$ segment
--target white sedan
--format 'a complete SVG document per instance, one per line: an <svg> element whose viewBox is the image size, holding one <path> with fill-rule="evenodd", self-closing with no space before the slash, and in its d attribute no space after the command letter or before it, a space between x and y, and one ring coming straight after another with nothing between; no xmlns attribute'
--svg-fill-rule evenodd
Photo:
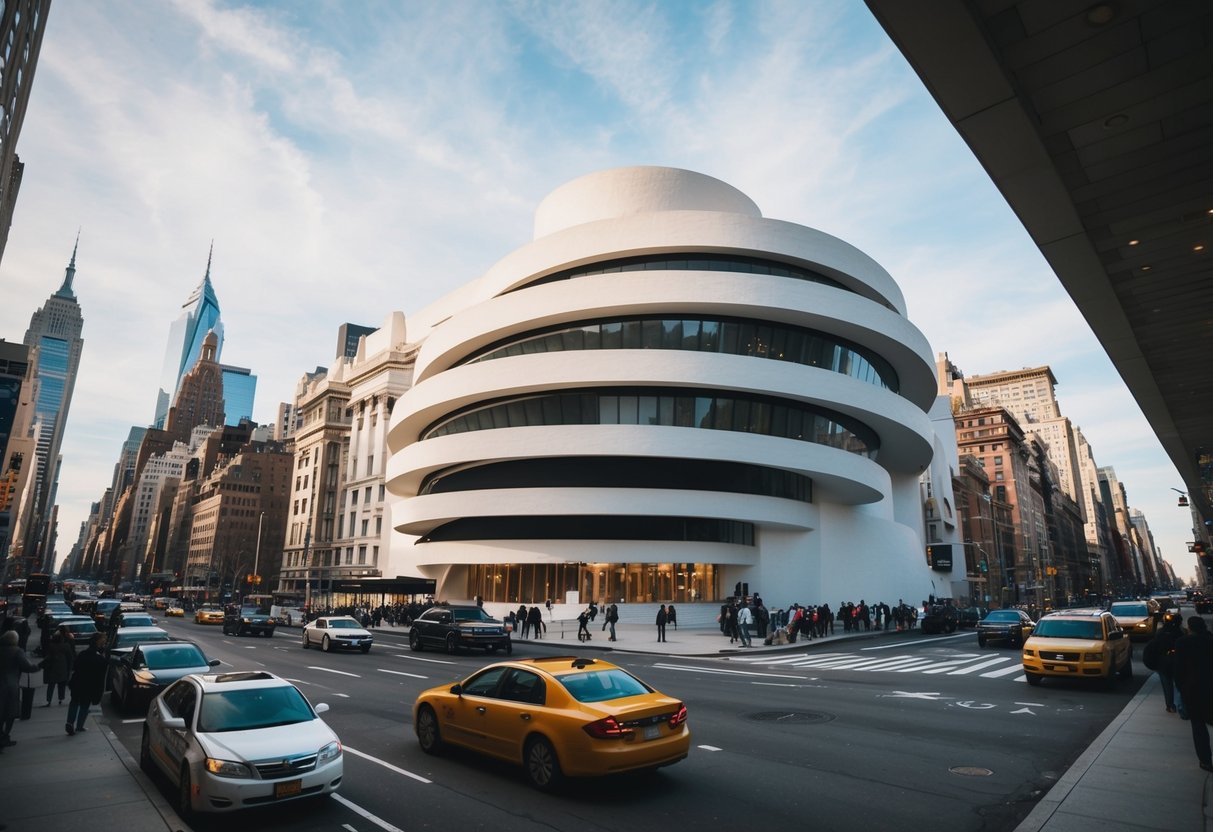
<svg viewBox="0 0 1213 832"><path fill-rule="evenodd" d="M313 646L319 646L325 653L337 649L353 650L357 649L364 653L369 652L373 643L373 635L356 620L348 616L326 616L318 618L304 626L302 633L302 647L306 649Z"/></svg>
<svg viewBox="0 0 1213 832"><path fill-rule="evenodd" d="M143 730L139 763L146 772L162 771L177 787L179 811L184 815L202 811L225 812L336 792L343 776L342 746L336 735L318 715L329 709L324 703L313 707L293 684L264 670L218 674L191 674L174 683L152 701Z"/></svg>

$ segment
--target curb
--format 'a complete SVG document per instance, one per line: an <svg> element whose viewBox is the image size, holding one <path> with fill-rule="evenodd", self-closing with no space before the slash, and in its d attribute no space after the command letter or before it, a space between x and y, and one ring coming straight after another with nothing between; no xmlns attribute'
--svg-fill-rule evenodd
<svg viewBox="0 0 1213 832"><path fill-rule="evenodd" d="M167 828L176 832L193 832L177 814L145 772L141 769L137 761L128 753L112 730L101 724L94 718L94 724L98 727L116 755L147 797L149 802L165 822Z"/></svg>

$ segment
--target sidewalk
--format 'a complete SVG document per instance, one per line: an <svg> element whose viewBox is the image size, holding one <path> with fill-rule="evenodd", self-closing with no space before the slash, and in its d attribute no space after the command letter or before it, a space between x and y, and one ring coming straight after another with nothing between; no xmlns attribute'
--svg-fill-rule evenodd
<svg viewBox="0 0 1213 832"><path fill-rule="evenodd" d="M1158 678L1152 674L1142 688L1029 814L1014 832L1146 832L1213 832L1213 781L1197 765L1188 724L1165 712ZM83 828L96 832L126 830L178 832L189 829L114 736L95 719L100 710L94 708L86 732L69 738L63 729L67 706L38 707L45 689L40 687L31 721L18 721L12 734L17 743L0 754L0 820L10 832L44 832L48 829ZM923 637L921 632L867 631L844 633L840 627L833 637L768 648L755 638L751 649L730 643L717 627L667 629L667 642L657 642L655 627L623 622L616 626L618 640L610 643L598 620L589 643L576 640L577 622L549 622L545 638L515 641L561 647L571 653L612 651L675 656L721 656L805 649L831 649L856 640L904 638L909 644ZM406 628L375 627L376 636L407 639Z"/></svg>
<svg viewBox="0 0 1213 832"><path fill-rule="evenodd" d="M188 829L114 735L94 718L101 712L94 705L83 732L69 737L64 730L67 705L42 708L45 687L38 687L31 720L17 722L11 735L17 744L4 749L0 757L0 819L9 832L64 829L86 829L90 832L119 832Z"/></svg>

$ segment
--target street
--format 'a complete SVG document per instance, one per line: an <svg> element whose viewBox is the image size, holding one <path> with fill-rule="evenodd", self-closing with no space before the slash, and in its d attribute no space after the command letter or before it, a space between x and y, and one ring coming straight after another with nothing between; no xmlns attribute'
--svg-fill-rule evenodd
<svg viewBox="0 0 1213 832"><path fill-rule="evenodd" d="M973 631L935 637L915 633L774 652L688 658L616 652L604 656L688 705L693 741L689 759L655 774L575 782L558 795L540 795L525 784L520 769L453 749L436 758L421 753L410 726L410 707L419 690L461 678L489 661L485 656L412 653L404 632L379 632L371 653L328 654L300 648L299 631L283 628L273 639L223 636L219 627L196 625L189 619L157 621L170 632L195 641L226 670L262 668L295 681L313 703L326 702L333 708L324 716L345 746L345 777L338 796L322 805L288 804L245 813L240 822L268 830L414 830L441 826L464 829L591 829L665 832L694 822L779 826L809 822L841 829L859 819L882 826L928 820L950 830L1011 830L1135 692L1146 672L1135 653L1136 678L1104 691L1100 686L1052 680L1035 689L1023 683L1016 648L978 648ZM142 719L117 714L106 699L103 718L137 758ZM569 647L518 644L512 659L568 652ZM205 815L194 823L198 830L222 829L232 818Z"/></svg>

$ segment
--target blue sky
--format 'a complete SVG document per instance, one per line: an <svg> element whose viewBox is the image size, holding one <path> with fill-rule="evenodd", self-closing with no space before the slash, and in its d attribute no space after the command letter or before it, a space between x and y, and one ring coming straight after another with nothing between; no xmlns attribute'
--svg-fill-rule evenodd
<svg viewBox="0 0 1213 832"><path fill-rule="evenodd" d="M376 326L395 308L408 315L469 280L531 237L534 207L559 184L596 169L635 164L672 165L716 176L747 193L769 217L816 227L859 247L880 262L902 286L912 321L968 375L1050 364L1063 411L1084 429L1100 464L1113 466L1181 577L1194 572L1188 514L1174 506L1179 477L1080 315L991 183L863 4L852 2L296 2L260 3L55 0L18 149L27 168L0 277L0 337L20 342L31 314L60 283L78 226L82 228L76 287L85 318L85 354L62 452L60 554L66 554L91 503L101 495L130 425L150 421L169 322L202 276L211 239L215 240L213 280L225 321L224 362L251 368L260 378L255 418L268 422L303 372L332 361L337 326L346 320Z"/></svg>

